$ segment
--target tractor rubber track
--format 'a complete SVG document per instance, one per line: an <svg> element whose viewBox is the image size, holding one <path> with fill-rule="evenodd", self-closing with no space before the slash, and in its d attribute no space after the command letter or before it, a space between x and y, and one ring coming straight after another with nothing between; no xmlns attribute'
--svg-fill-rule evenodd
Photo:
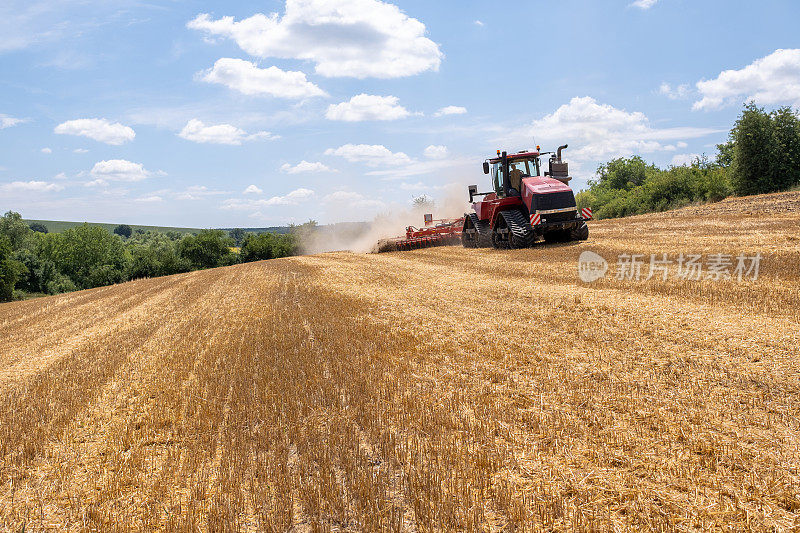
<svg viewBox="0 0 800 533"><path fill-rule="evenodd" d="M500 214L504 219L509 230L514 239L510 241L512 248L523 248L531 246L535 239L535 235L529 221L521 211L514 210L500 212Z"/></svg>
<svg viewBox="0 0 800 533"><path fill-rule="evenodd" d="M475 242L475 247L481 248L482 247L492 247L491 238L491 230L488 222L479 219L476 213L470 213L466 215L472 225L476 230L477 234Z"/></svg>

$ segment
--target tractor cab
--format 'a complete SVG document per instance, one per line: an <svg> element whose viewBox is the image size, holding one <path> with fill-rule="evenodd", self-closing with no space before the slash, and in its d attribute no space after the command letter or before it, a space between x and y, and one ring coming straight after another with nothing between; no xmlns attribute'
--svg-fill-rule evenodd
<svg viewBox="0 0 800 533"><path fill-rule="evenodd" d="M540 176L539 152L529 152L525 151L515 154L507 155L508 165L508 170L506 171L502 157L489 160L490 170L492 177L492 182L494 191L497 197L516 196L520 196L522 189L522 178ZM506 191L505 184L507 180L508 184L508 190ZM506 172L509 173L506 179Z"/></svg>

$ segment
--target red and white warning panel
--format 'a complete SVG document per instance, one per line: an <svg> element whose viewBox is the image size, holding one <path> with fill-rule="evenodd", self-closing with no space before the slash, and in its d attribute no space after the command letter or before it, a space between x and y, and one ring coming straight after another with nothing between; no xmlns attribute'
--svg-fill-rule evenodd
<svg viewBox="0 0 800 533"><path fill-rule="evenodd" d="M581 217L585 220L592 220L592 209L587 207L581 209Z"/></svg>
<svg viewBox="0 0 800 533"><path fill-rule="evenodd" d="M532 226L535 226L541 223L541 216L537 213L535 213L530 216L530 222Z"/></svg>

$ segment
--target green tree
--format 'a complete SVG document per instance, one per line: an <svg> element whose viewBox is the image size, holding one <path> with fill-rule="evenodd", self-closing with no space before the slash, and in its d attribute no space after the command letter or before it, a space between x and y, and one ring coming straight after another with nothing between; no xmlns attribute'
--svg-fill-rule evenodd
<svg viewBox="0 0 800 533"><path fill-rule="evenodd" d="M0 301L9 301L13 299L14 295L14 289L18 279L26 273L25 267L20 263L12 259L12 249L11 240L5 235L0 235Z"/></svg>
<svg viewBox="0 0 800 533"><path fill-rule="evenodd" d="M41 248L43 258L53 261L60 273L68 277L77 287L83 289L125 281L125 272L126 255L124 245L118 236L110 234L101 226L90 226L85 223L58 234L49 235L50 239Z"/></svg>
<svg viewBox="0 0 800 533"><path fill-rule="evenodd" d="M133 232L132 228L126 224L117 225L113 231L114 235L115 234L125 238L130 238Z"/></svg>
<svg viewBox="0 0 800 533"><path fill-rule="evenodd" d="M782 107L770 113L773 129L772 146L774 159L773 177L776 190L784 190L800 183L800 118L790 107Z"/></svg>
<svg viewBox="0 0 800 533"><path fill-rule="evenodd" d="M24 221L19 213L11 211L7 211L0 219L0 235L5 235L9 240L13 250L19 249L23 244L24 239L33 232Z"/></svg>
<svg viewBox="0 0 800 533"><path fill-rule="evenodd" d="M716 145L718 151L717 160L717 164L722 167L727 169L733 164L735 141L730 137L727 142Z"/></svg>
<svg viewBox="0 0 800 533"><path fill-rule="evenodd" d="M46 226L41 223L35 222L30 224L29 223L29 227L32 231L40 233L47 234L48 230Z"/></svg>
<svg viewBox="0 0 800 533"><path fill-rule="evenodd" d="M731 179L735 192L740 195L758 194L777 190L780 186L780 181L775 174L776 168L776 148L774 144L775 137L772 118L762 109L751 102L746 105L730 134L734 143L731 171Z"/></svg>
<svg viewBox="0 0 800 533"><path fill-rule="evenodd" d="M247 262L277 258L293 255L296 253L296 238L294 234L285 234L281 235L269 232L257 234L248 234L243 241L240 254L242 262Z"/></svg>
<svg viewBox="0 0 800 533"><path fill-rule="evenodd" d="M230 248L233 244L233 240L226 236L224 232L220 230L202 230L198 235L187 235L178 243L178 251L181 257L189 261L193 268L212 268L222 265L224 260L230 259L226 257L232 253Z"/></svg>
<svg viewBox="0 0 800 533"><path fill-rule="evenodd" d="M618 158L600 166L597 171L597 179L589 183L594 185L616 190L629 190L644 183L648 176L658 172L660 170L653 164L648 164L639 156L634 156L630 158Z"/></svg>
<svg viewBox="0 0 800 533"><path fill-rule="evenodd" d="M240 228L235 228L229 231L229 235L234 241L236 246L241 246L246 233L244 229Z"/></svg>
<svg viewBox="0 0 800 533"><path fill-rule="evenodd" d="M177 242L165 234L149 231L140 235L135 235L127 245L130 258L127 267L127 277L131 279L161 276L190 271L193 265L187 260L179 255Z"/></svg>

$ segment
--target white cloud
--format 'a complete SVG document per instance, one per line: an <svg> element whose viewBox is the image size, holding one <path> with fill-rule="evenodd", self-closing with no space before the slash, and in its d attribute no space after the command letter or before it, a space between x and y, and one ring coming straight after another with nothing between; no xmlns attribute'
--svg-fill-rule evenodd
<svg viewBox="0 0 800 533"><path fill-rule="evenodd" d="M254 134L249 134L245 131L232 125L228 124L207 125L198 119L190 119L178 135L183 139L199 143L205 143L235 145L240 145L245 141L250 141L260 139L266 139L270 140L278 138L265 130Z"/></svg>
<svg viewBox="0 0 800 533"><path fill-rule="evenodd" d="M352 97L349 101L330 105L325 115L327 119L352 122L375 120L387 121L401 119L407 117L411 114L406 108L398 104L399 98L392 96L379 96L364 94L360 94Z"/></svg>
<svg viewBox="0 0 800 533"><path fill-rule="evenodd" d="M17 118L4 114L0 114L0 129L3 129L15 126L22 123L27 121L24 119Z"/></svg>
<svg viewBox="0 0 800 533"><path fill-rule="evenodd" d="M310 199L315 195L315 191L304 188L299 188L290 192L283 196L274 196L268 199L260 199L256 200L250 199L239 199L233 198L225 200L222 205L222 209L237 210L252 210L267 206L284 206L297 205Z"/></svg>
<svg viewBox="0 0 800 533"><path fill-rule="evenodd" d="M672 100L678 100L687 98L690 95L691 89L689 84L682 84L673 88L669 83L663 82L659 88L658 93Z"/></svg>
<svg viewBox="0 0 800 533"><path fill-rule="evenodd" d="M701 80L695 85L703 98L693 104L693 109L698 110L718 109L725 106L738 104L746 100L753 100L762 105L785 104L800 106L800 49L779 49L771 54L754 62L740 70L728 70L721 72L717 78L710 80Z"/></svg>
<svg viewBox="0 0 800 533"><path fill-rule="evenodd" d="M480 20L475 20L474 23L476 25L480 27L482 27L486 25Z"/></svg>
<svg viewBox="0 0 800 533"><path fill-rule="evenodd" d="M454 106L450 105L452 106L447 106L440 109L434 114L435 117L439 117L449 115L458 115L467 113L467 108L459 106Z"/></svg>
<svg viewBox="0 0 800 533"><path fill-rule="evenodd" d="M16 192L53 192L63 190L65 186L49 182L32 180L30 181L16 181L0 185L0 190L11 193Z"/></svg>
<svg viewBox="0 0 800 533"><path fill-rule="evenodd" d="M149 195L151 196L146 196L138 198L135 199L135 201L143 203L159 203L163 201L163 197L156 195Z"/></svg>
<svg viewBox="0 0 800 533"><path fill-rule="evenodd" d="M222 58L217 60L212 68L202 72L197 76L205 82L221 84L247 95L265 95L293 99L300 99L318 96L328 96L325 92L313 83L308 81L304 73L297 71L284 71L274 66L264 69L260 68L254 63L240 59L228 58Z"/></svg>
<svg viewBox="0 0 800 533"><path fill-rule="evenodd" d="M448 156L448 150L446 146L438 145L431 145L424 149L424 154L427 158L434 159L442 159Z"/></svg>
<svg viewBox="0 0 800 533"><path fill-rule="evenodd" d="M399 165L403 165L411 163L412 159L402 152L393 153L383 145L368 145L362 144L358 145L346 144L335 149L331 148L325 151L325 155L333 155L345 158L348 162L363 162L370 166Z"/></svg>
<svg viewBox="0 0 800 533"><path fill-rule="evenodd" d="M386 204L382 201L374 198L368 197L356 192L348 191L337 191L323 197L322 201L326 204L333 204L350 208L357 208L361 209L372 208L383 208Z"/></svg>
<svg viewBox="0 0 800 533"><path fill-rule="evenodd" d="M313 173L318 173L329 172L331 173L339 171L330 168L321 162L310 162L303 160L301 162L293 166L287 163L281 166L280 170L285 173L290 174Z"/></svg>
<svg viewBox="0 0 800 533"><path fill-rule="evenodd" d="M123 181L132 182L144 180L153 174L144 168L142 164L124 160L104 160L96 163L90 172L91 176L95 178L95 180L86 184L89 186L102 185L109 181Z"/></svg>
<svg viewBox="0 0 800 533"><path fill-rule="evenodd" d="M701 156L699 154L691 153L686 154L676 154L671 160L671 165L677 166L690 165L697 159Z"/></svg>
<svg viewBox="0 0 800 533"><path fill-rule="evenodd" d="M88 149L78 148L74 150L73 149L73 153L80 154L84 154L89 152L89 150Z"/></svg>
<svg viewBox="0 0 800 533"><path fill-rule="evenodd" d="M659 0L636 0L629 5L640 9L645 10L649 9L655 5Z"/></svg>
<svg viewBox="0 0 800 533"><path fill-rule="evenodd" d="M250 184L243 192L243 194L254 194L259 195L263 193L263 190L253 184Z"/></svg>
<svg viewBox="0 0 800 533"><path fill-rule="evenodd" d="M599 104L594 98L588 97L575 97L567 104L561 106L553 113L533 122L525 132L525 138L535 137L537 144L550 144L554 147L559 144L570 143L570 149L567 154L571 160L590 160L597 161L608 157L626 156L637 153L651 153L669 149L663 142L700 137L720 132L716 129L687 127L655 128L651 126L647 117L642 112L630 112L605 104Z"/></svg>
<svg viewBox="0 0 800 533"><path fill-rule="evenodd" d="M426 37L426 26L416 19L408 17L395 5L377 0L286 0L284 16L274 13L269 15L257 14L237 22L230 15L213 21L208 14L200 14L186 25L190 28L200 30L209 34L233 39L239 47L253 56L308 60L314 63L316 73L325 77L394 78L413 75L429 70L438 70L443 55L436 43Z"/></svg>
<svg viewBox="0 0 800 533"><path fill-rule="evenodd" d="M45 147L40 150L42 154L52 154L52 149L48 147Z"/></svg>
<svg viewBox="0 0 800 533"><path fill-rule="evenodd" d="M54 129L54 133L59 134L75 135L87 137L97 141L112 145L121 145L134 139L136 134L133 129L120 123L112 123L106 119L95 119L81 119L71 120L60 124Z"/></svg>

